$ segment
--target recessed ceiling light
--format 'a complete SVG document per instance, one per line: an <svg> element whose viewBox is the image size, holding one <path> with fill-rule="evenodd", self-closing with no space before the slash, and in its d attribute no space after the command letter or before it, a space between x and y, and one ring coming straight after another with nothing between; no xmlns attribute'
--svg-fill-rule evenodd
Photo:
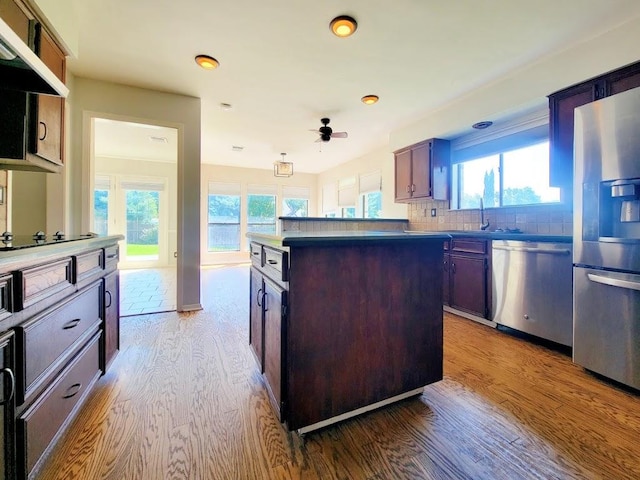
<svg viewBox="0 0 640 480"><path fill-rule="evenodd" d="M227 103L220 103L219 105L222 110L224 111L228 111L232 109L233 108L231 104Z"/></svg>
<svg viewBox="0 0 640 480"><path fill-rule="evenodd" d="M361 99L362 102L368 105L370 105L374 104L378 102L379 98L377 95L366 95L365 97L364 95Z"/></svg>
<svg viewBox="0 0 640 480"><path fill-rule="evenodd" d="M349 16L343 16L339 16L333 19L330 24L330 28L335 35L342 38L347 37L351 35L355 32L357 28L357 24L356 20Z"/></svg>
<svg viewBox="0 0 640 480"><path fill-rule="evenodd" d="M243 146L233 145L232 146L232 151L239 152L243 151L244 147Z"/></svg>
<svg viewBox="0 0 640 480"><path fill-rule="evenodd" d="M197 55L195 58L196 63L204 69L211 70L216 68L219 66L219 62L214 58L210 56L206 55Z"/></svg>
<svg viewBox="0 0 640 480"><path fill-rule="evenodd" d="M478 122L472 125L472 128L477 129L485 129L491 126L494 123L491 121L480 121L482 122Z"/></svg>
<svg viewBox="0 0 640 480"><path fill-rule="evenodd" d="M168 141L167 137L155 136L150 136L148 137L151 142L160 143L168 143Z"/></svg>

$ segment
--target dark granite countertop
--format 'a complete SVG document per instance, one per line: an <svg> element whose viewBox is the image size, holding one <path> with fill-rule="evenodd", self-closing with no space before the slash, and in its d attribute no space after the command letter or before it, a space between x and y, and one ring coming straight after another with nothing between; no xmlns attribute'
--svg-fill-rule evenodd
<svg viewBox="0 0 640 480"><path fill-rule="evenodd" d="M252 233L246 234L250 239L262 244L283 247L321 246L326 245L345 245L396 242L433 241L441 242L451 237L447 233L437 232L417 232L391 231L322 231L318 232L285 232L281 235L268 235Z"/></svg>
<svg viewBox="0 0 640 480"><path fill-rule="evenodd" d="M348 223L351 222L381 222L409 222L409 220L405 218L347 218L325 217L298 217L282 216L277 219L284 220L305 222L308 221L336 221Z"/></svg>
<svg viewBox="0 0 640 480"><path fill-rule="evenodd" d="M571 243L572 243L573 239L572 235L537 234L525 233L486 231L442 231L441 233L449 235L453 238L458 237L466 237L485 238L488 240L514 240L536 242ZM418 231L411 231L412 234Z"/></svg>

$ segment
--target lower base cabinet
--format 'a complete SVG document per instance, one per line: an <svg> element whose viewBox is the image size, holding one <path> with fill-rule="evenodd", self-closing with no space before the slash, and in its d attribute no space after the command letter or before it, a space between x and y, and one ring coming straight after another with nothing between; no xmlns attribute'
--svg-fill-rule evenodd
<svg viewBox="0 0 640 480"><path fill-rule="evenodd" d="M1 390L0 403L0 437L3 446L0 450L0 480L11 479L16 478L15 465L15 444L13 439L14 431L13 424L15 400L15 383L13 341L14 333L10 331L0 335L0 386Z"/></svg>
<svg viewBox="0 0 640 480"><path fill-rule="evenodd" d="M16 425L18 457L21 461L20 469L26 476L35 469L44 458L44 454L53 446L53 442L75 415L100 375L99 354L99 345L101 332L97 331L94 337L75 357L43 394L17 418Z"/></svg>
<svg viewBox="0 0 640 480"><path fill-rule="evenodd" d="M491 303L490 294L490 244L487 240L464 237L459 239L455 238L445 244L445 250L443 266L444 273L443 282L443 303L454 309L474 315L481 318L490 319L491 315L490 308Z"/></svg>
<svg viewBox="0 0 640 480"><path fill-rule="evenodd" d="M35 478L58 440L80 410L100 377L114 359L119 349L119 277L117 269L118 253L117 242L120 238L115 236L64 243L39 256L37 248L24 250L25 256L16 255L0 256L0 333L0 399L0 437L2 441L0 452L0 480L9 479L29 480Z"/></svg>

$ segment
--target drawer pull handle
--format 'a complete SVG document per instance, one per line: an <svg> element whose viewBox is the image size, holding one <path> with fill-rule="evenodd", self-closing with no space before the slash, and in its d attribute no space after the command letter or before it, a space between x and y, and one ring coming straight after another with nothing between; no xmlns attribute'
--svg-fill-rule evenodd
<svg viewBox="0 0 640 480"><path fill-rule="evenodd" d="M272 265L276 265L278 263L277 260L270 259L269 258L268 263Z"/></svg>
<svg viewBox="0 0 640 480"><path fill-rule="evenodd" d="M115 253L111 253L113 254L108 254L107 257L109 259L115 258L117 254Z"/></svg>
<svg viewBox="0 0 640 480"><path fill-rule="evenodd" d="M81 321L81 319L77 318L78 319L74 319L66 323L63 327L63 329L71 329L76 327Z"/></svg>
<svg viewBox="0 0 640 480"><path fill-rule="evenodd" d="M258 251L252 251L252 254L255 256L259 255L260 252Z"/></svg>
<svg viewBox="0 0 640 480"><path fill-rule="evenodd" d="M105 295L108 295L108 302L105 306L105 308L107 308L111 307L112 303L112 296L110 291L106 290L105 293Z"/></svg>
<svg viewBox="0 0 640 480"><path fill-rule="evenodd" d="M43 135L40 137L39 138L40 141L44 141L46 139L47 135L47 124L41 121L38 123L43 127Z"/></svg>
<svg viewBox="0 0 640 480"><path fill-rule="evenodd" d="M68 388L62 398L66 399L71 398L78 394L82 387L82 383L75 383Z"/></svg>
<svg viewBox="0 0 640 480"><path fill-rule="evenodd" d="M262 307L261 300L260 302L261 296L262 288L260 288L257 293L256 302L257 300L257 305L260 307Z"/></svg>
<svg viewBox="0 0 640 480"><path fill-rule="evenodd" d="M0 372L1 373L6 374L9 376L10 382L10 388L8 396L4 399L0 401L0 406L8 404L11 400L14 394L15 390L15 376L12 370L8 368L3 368Z"/></svg>

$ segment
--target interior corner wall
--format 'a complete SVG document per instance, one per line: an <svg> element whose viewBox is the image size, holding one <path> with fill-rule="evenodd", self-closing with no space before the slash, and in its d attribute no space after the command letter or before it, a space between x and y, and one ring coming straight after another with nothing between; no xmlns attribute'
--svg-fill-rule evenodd
<svg viewBox="0 0 640 480"><path fill-rule="evenodd" d="M393 153L386 146L365 154L365 155L318 174L318 182L317 203L319 216L322 216L321 208L322 202L322 186L332 182L337 182L341 179L352 177L357 177L362 174L366 174L377 170L381 171L382 185L382 218L408 218L408 210L406 204L399 204L394 202L395 192L395 169Z"/></svg>
<svg viewBox="0 0 640 480"><path fill-rule="evenodd" d="M177 306L180 311L200 309L200 196L201 100L198 98L150 90L84 78L75 77L70 112L71 143L69 151L73 168L69 168L68 189L70 217L69 233L80 233L89 229L92 178L91 163L90 135L88 131L91 117L100 117L162 125L178 129L179 143L177 172L178 184L178 221Z"/></svg>
<svg viewBox="0 0 640 480"><path fill-rule="evenodd" d="M17 235L31 235L39 231L45 231L46 225L46 212L44 206L46 203L46 183L48 175L55 175L38 172L22 171L12 171L11 192L11 201L10 208L12 209L11 216L12 219L11 232Z"/></svg>
<svg viewBox="0 0 640 480"><path fill-rule="evenodd" d="M458 98L425 116L420 120L390 133L390 150L393 151L429 138L443 138L448 139L472 131L471 125L479 121L494 120L520 112L548 105L547 96L554 92L639 60L638 50L628 46L640 44L640 18L634 18L601 35L552 53L468 94Z"/></svg>

